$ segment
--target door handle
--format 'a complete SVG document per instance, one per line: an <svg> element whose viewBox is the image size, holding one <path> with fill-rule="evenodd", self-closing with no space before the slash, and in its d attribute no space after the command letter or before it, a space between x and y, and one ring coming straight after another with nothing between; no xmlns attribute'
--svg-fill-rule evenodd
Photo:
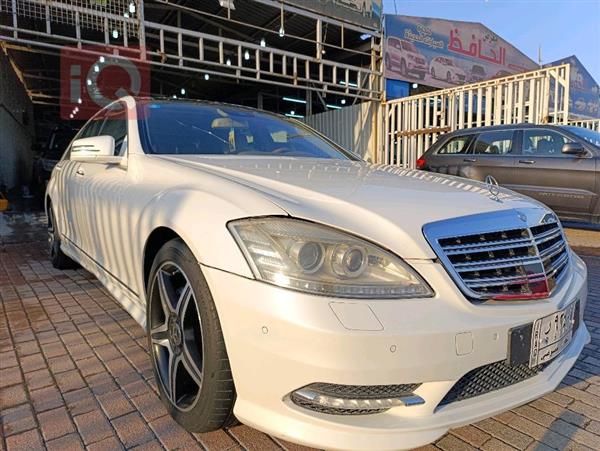
<svg viewBox="0 0 600 451"><path fill-rule="evenodd" d="M526 164L530 164L530 165L535 163L535 160L519 160L519 163Z"/></svg>
<svg viewBox="0 0 600 451"><path fill-rule="evenodd" d="M470 162L472 163L478 161L474 158L464 158L463 161L466 162Z"/></svg>
<svg viewBox="0 0 600 451"><path fill-rule="evenodd" d="M84 176L85 175L85 171L81 167L76 170L76 174L80 176Z"/></svg>

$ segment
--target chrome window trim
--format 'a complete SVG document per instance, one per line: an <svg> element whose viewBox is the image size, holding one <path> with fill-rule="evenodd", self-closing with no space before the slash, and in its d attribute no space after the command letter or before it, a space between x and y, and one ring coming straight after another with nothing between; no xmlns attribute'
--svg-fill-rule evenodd
<svg viewBox="0 0 600 451"><path fill-rule="evenodd" d="M474 234L500 232L517 229L527 228L531 245L536 247L536 257L541 260L540 252L531 231L532 227L550 223L557 223L566 247L566 267L556 280L556 284L547 296L549 297L562 286L563 279L569 272L569 267L571 263L571 252L565 237L562 226L555 214L541 207L533 207L531 208L509 209L496 212L477 214L439 221L425 224L422 229L423 234L445 269L459 288L467 298L479 301L491 300L490 296L478 293L469 288L439 243L439 240ZM528 299L510 301L527 301Z"/></svg>

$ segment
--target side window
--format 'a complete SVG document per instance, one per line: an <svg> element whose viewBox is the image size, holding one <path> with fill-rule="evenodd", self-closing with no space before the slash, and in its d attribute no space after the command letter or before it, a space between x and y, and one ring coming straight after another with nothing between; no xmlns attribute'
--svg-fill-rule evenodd
<svg viewBox="0 0 600 451"><path fill-rule="evenodd" d="M77 137L78 138L86 138L100 135L99 132L104 120L104 114L99 114L90 119L86 124Z"/></svg>
<svg viewBox="0 0 600 451"><path fill-rule="evenodd" d="M115 141L115 146L114 155L119 156L125 154L127 143L127 111L125 105L121 103L118 103L104 113L105 119L98 135L108 135L113 137Z"/></svg>
<svg viewBox="0 0 600 451"><path fill-rule="evenodd" d="M492 155L504 155L512 153L513 134L513 130L506 130L504 131L482 132L478 137L475 144L473 153L477 154Z"/></svg>
<svg viewBox="0 0 600 451"><path fill-rule="evenodd" d="M437 154L451 155L454 154L462 154L466 153L468 149L468 145L472 138L472 135L466 135L452 138L448 141L438 150Z"/></svg>
<svg viewBox="0 0 600 451"><path fill-rule="evenodd" d="M522 153L525 155L540 156L570 156L562 153L562 148L564 144L571 141L570 139L557 132L551 130L537 129L531 130L523 130L523 136Z"/></svg>

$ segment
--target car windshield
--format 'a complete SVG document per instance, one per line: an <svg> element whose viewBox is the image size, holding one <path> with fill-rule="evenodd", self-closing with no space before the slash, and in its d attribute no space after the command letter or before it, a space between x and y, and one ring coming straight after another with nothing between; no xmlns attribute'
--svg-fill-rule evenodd
<svg viewBox="0 0 600 451"><path fill-rule="evenodd" d="M571 126L564 126L563 128L577 135L592 144L596 146L600 147L600 133L592 130L581 127Z"/></svg>
<svg viewBox="0 0 600 451"><path fill-rule="evenodd" d="M153 154L232 155L282 156L335 159L357 159L351 154L346 152L321 137L309 128L301 124L262 112L228 106L172 101L142 102L139 107L140 127L145 152Z"/></svg>
<svg viewBox="0 0 600 451"><path fill-rule="evenodd" d="M418 52L416 48L412 43L405 41L403 41L402 45L405 50L415 53L419 53Z"/></svg>

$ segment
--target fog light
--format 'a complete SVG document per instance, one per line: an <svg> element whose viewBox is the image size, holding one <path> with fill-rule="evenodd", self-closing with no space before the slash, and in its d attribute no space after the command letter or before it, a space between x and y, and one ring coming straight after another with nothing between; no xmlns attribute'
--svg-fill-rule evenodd
<svg viewBox="0 0 600 451"><path fill-rule="evenodd" d="M342 415L354 415L380 413L397 406L411 406L424 404L424 400L412 392L421 384L362 386L339 385L333 384L316 383L307 386L293 392L290 397L295 404L304 408L322 413Z"/></svg>

